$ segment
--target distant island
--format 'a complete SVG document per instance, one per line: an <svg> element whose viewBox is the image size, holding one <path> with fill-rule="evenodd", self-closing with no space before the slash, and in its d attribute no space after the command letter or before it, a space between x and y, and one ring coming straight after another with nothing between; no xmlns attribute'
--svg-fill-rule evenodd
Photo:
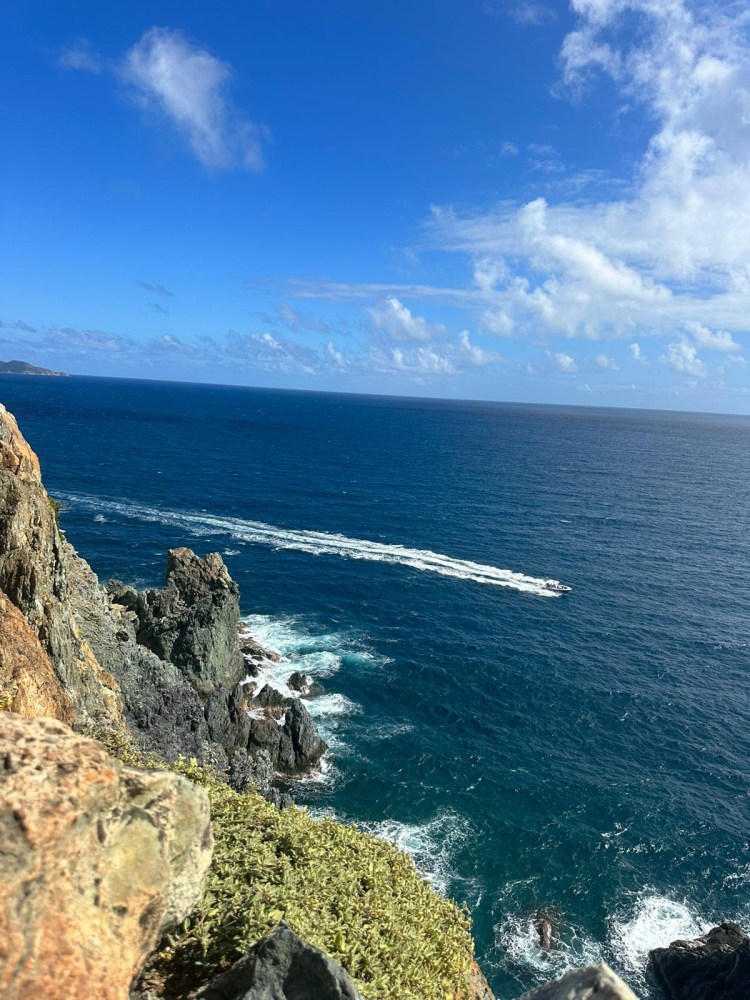
<svg viewBox="0 0 750 1000"><path fill-rule="evenodd" d="M17 360L12 360L7 362L0 362L0 374L8 374L31 375L44 376L67 377L67 373L47 369L42 367L38 367L26 362Z"/></svg>

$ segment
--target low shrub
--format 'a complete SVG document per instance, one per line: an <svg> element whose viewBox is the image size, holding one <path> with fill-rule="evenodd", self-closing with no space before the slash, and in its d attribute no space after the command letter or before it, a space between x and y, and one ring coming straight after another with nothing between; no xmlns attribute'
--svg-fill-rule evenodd
<svg viewBox="0 0 750 1000"><path fill-rule="evenodd" d="M354 828L329 819L313 819L304 809L277 810L256 793L239 794L194 761L179 761L170 767L206 788L210 799L215 849L203 899L183 926L165 940L150 964L148 982L166 997L179 997L237 959L283 918L301 936L339 961L368 1000L439 1000L464 997L473 951L468 913L434 892L416 870L411 859L395 847ZM121 737L108 733L103 740L108 749L127 763L152 768L166 766L156 756L144 754Z"/></svg>

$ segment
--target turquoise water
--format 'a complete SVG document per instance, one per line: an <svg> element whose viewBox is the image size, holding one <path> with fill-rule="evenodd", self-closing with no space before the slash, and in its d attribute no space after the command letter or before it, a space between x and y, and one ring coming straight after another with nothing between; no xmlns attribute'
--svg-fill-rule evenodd
<svg viewBox="0 0 750 1000"><path fill-rule="evenodd" d="M652 990L644 971L646 950L723 918L750 921L750 701L747 679L750 662L750 419L738 417L361 397L82 378L52 380L2 376L0 395L41 457L47 488L67 505L61 519L69 538L103 578L116 576L141 586L161 582L166 548L179 544L223 552L256 633L295 664L321 679L327 693L311 706L332 749L324 775L298 789L311 808L355 822L406 847L440 890L468 903L473 913L479 957L500 1000L584 960L605 958L645 997ZM547 956L536 949L529 916L542 907L559 914L561 948ZM566 597L546 596L540 581L551 576L574 587Z"/></svg>

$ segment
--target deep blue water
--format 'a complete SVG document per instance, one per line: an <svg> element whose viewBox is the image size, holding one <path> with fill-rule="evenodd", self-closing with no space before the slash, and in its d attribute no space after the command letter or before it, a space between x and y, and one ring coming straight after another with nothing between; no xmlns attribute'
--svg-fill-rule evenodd
<svg viewBox="0 0 750 1000"><path fill-rule="evenodd" d="M83 378L43 379L2 376L0 395L41 457L46 486L67 505L61 520L68 537L100 574L146 586L162 581L165 549L180 544L223 552L258 635L322 680L328 693L313 709L333 748L325 779L304 785L300 796L312 806L399 840L442 889L472 907L479 958L501 1000L586 959L606 958L644 997L651 991L643 971L646 950L720 919L750 920L750 692L750 418L706 415L365 397ZM527 918L541 906L560 913L563 948L550 958L536 951ZM537 580L549 576L574 586L567 597L542 597Z"/></svg>

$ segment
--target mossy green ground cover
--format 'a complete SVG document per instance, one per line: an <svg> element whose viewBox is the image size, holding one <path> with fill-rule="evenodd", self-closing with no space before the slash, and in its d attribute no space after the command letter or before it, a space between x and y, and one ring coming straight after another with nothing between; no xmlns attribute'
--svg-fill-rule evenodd
<svg viewBox="0 0 750 1000"><path fill-rule="evenodd" d="M151 964L149 980L161 983L165 996L179 996L233 962L283 918L299 935L337 959L348 971L367 1000L440 1000L464 996L473 953L468 914L434 892L417 872L411 859L392 845L331 819L314 819L295 807L280 812L255 793L239 794L194 762L180 761L170 767L206 788L210 799L215 847L204 898L182 928L165 941ZM162 768L165 763L116 738L104 737L108 749L127 763Z"/></svg>

